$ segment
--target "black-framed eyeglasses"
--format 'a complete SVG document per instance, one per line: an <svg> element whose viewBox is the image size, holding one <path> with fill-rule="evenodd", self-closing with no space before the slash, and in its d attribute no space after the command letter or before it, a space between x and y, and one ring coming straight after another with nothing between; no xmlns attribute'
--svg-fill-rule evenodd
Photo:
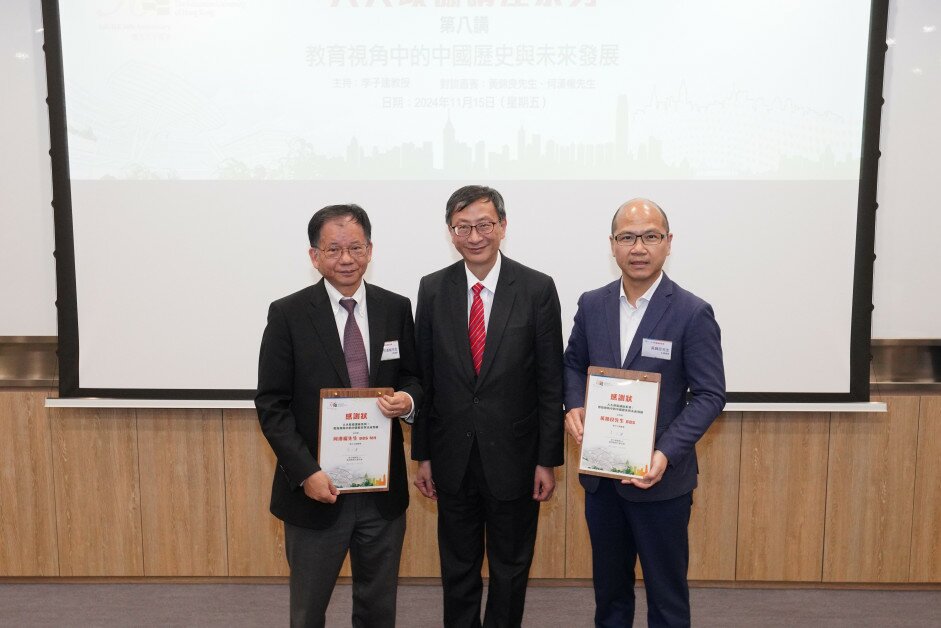
<svg viewBox="0 0 941 628"><path fill-rule="evenodd" d="M341 257L344 251L348 252L352 258L362 258L366 256L370 245L368 244L357 243L347 247L340 247L334 246L323 249L317 247L313 247L317 250L327 259L337 259Z"/></svg>
<svg viewBox="0 0 941 628"><path fill-rule="evenodd" d="M633 246L639 238L644 245L654 246L658 245L667 237L666 234L654 232L649 232L641 234L624 233L613 236L617 244L623 246Z"/></svg>
<svg viewBox="0 0 941 628"><path fill-rule="evenodd" d="M477 233L480 235L487 235L493 232L495 225L499 224L498 222L490 221L485 221L473 225L465 224L461 224L449 227L455 235L462 238L469 237L472 231L476 229Z"/></svg>

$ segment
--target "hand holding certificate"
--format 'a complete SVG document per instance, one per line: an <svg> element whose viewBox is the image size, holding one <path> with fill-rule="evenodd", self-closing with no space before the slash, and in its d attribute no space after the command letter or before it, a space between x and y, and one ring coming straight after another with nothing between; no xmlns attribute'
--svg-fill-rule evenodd
<svg viewBox="0 0 941 628"><path fill-rule="evenodd" d="M321 399L318 459L321 469L327 473L339 493L379 491L388 491L391 438L391 420L380 411L377 400L383 395L393 395L392 389L386 388L369 389L321 389Z"/></svg>
<svg viewBox="0 0 941 628"><path fill-rule="evenodd" d="M579 472L618 479L643 478L650 469L656 429L660 374L591 367L588 371L585 402L585 419L581 447Z"/></svg>

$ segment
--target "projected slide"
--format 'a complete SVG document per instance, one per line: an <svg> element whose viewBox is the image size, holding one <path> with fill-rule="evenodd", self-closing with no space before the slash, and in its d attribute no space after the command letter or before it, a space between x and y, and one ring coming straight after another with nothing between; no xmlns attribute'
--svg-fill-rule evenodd
<svg viewBox="0 0 941 628"><path fill-rule="evenodd" d="M492 2L311 1L279 2L158 0L130 2L63 2L72 176L77 179L272 179L276 180L526 178L618 179L639 178L857 179L859 172L867 14L856 10L854 45L827 45L827 62L819 58L836 25L845 30L849 3L827 2L811 11L751 2L548 1Z"/></svg>
<svg viewBox="0 0 941 628"><path fill-rule="evenodd" d="M560 290L566 334L580 293L617 277L606 239L611 215L622 201L645 195L664 205L676 236L667 271L675 281L713 303L722 330L730 392L847 393L850 385L850 344L870 13L867 3L831 0L758 3L752 1L504 0L91 0L60 3L76 290L79 384L84 389L247 391L254 387L258 344L268 302L318 279L306 260L306 220L318 207L339 202L359 202L374 220L375 255L367 280L415 298L419 278L455 260L443 223L444 202L452 189L471 182L493 185L506 195L509 221L504 253L554 276Z"/></svg>

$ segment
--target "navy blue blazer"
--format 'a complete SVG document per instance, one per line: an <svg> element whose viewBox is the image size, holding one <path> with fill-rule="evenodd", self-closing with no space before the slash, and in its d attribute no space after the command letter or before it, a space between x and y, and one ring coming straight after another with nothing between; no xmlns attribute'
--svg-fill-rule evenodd
<svg viewBox="0 0 941 628"><path fill-rule="evenodd" d="M709 304L677 285L664 274L660 284L650 300L623 365L620 360L620 279L580 297L572 331L564 356L564 396L566 409L584 407L587 370L589 366L616 368L660 373L662 377L654 448L662 451L668 460L668 467L659 483L646 490L630 485L617 484L618 494L631 501L654 501L670 499L688 493L696 487L698 470L695 445L725 406L725 381L719 327ZM640 355L644 338L673 342L669 360ZM581 474L580 481L589 493L597 490L600 477Z"/></svg>

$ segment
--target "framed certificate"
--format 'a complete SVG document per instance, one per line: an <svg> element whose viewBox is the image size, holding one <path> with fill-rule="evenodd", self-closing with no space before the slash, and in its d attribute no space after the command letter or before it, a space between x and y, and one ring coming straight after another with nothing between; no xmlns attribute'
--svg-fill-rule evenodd
<svg viewBox="0 0 941 628"><path fill-rule="evenodd" d="M354 389L321 389L318 459L321 469L326 472L340 493L388 491L389 481L391 436L391 420L381 413L377 404L377 398L384 394L393 394L392 388L358 388Z"/></svg>
<svg viewBox="0 0 941 628"><path fill-rule="evenodd" d="M589 367L586 387L585 408L585 422L580 454L579 473L622 479L643 477L649 469L653 454L661 374L596 367Z"/></svg>

